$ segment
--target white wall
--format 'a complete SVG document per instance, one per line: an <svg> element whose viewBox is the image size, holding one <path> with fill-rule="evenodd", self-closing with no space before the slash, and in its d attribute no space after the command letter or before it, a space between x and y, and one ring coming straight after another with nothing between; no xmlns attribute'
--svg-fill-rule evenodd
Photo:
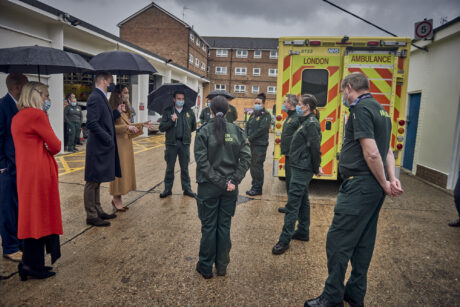
<svg viewBox="0 0 460 307"><path fill-rule="evenodd" d="M418 50L413 52L411 56L408 89L408 93L421 92L421 103L415 151L413 172L417 171L415 165L421 165L448 175L452 174L450 168L453 157L452 155L455 130L459 105L460 89L460 80L458 76L460 72L460 31L451 36L428 46L429 52Z"/></svg>

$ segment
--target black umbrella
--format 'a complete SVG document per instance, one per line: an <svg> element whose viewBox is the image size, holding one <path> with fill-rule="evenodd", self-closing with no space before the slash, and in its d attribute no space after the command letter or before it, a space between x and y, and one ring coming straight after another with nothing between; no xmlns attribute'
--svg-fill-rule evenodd
<svg viewBox="0 0 460 307"><path fill-rule="evenodd" d="M211 99L219 95L223 96L230 100L235 98L232 94L223 90L213 90L215 91L211 91L207 96L207 98Z"/></svg>
<svg viewBox="0 0 460 307"><path fill-rule="evenodd" d="M41 74L48 74L69 73L73 72L75 73L93 71L93 67L79 55L54 48L38 46L22 46L24 47L4 48L0 49L0 72L9 73L27 73L38 74L39 78Z"/></svg>
<svg viewBox="0 0 460 307"><path fill-rule="evenodd" d="M147 74L156 73L157 71L147 60L140 55L128 52L120 51L110 51L101 53L93 57L89 62L93 66L95 71L107 71L113 74L120 75L132 75Z"/></svg>
<svg viewBox="0 0 460 307"><path fill-rule="evenodd" d="M187 86L181 83L168 83L162 85L157 89L152 92L148 95L148 108L162 115L164 109L174 106L173 97L174 93L181 90L185 95L185 102L184 106L188 108L195 106L197 97L197 92L196 92Z"/></svg>

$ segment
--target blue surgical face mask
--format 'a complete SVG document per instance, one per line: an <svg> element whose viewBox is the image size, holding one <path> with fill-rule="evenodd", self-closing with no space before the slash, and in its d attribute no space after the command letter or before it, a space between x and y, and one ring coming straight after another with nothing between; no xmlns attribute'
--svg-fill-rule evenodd
<svg viewBox="0 0 460 307"><path fill-rule="evenodd" d="M46 100L43 106L43 110L46 112L50 109L51 105L51 102L48 100Z"/></svg>
<svg viewBox="0 0 460 307"><path fill-rule="evenodd" d="M257 111L261 111L263 109L262 105L258 104L255 104L254 106L254 110Z"/></svg>
<svg viewBox="0 0 460 307"><path fill-rule="evenodd" d="M176 106L180 108L184 106L184 101L182 100L176 100L175 105L176 103Z"/></svg>
<svg viewBox="0 0 460 307"><path fill-rule="evenodd" d="M288 112L288 110L284 104L282 104L282 107L281 107L283 111Z"/></svg>
<svg viewBox="0 0 460 307"><path fill-rule="evenodd" d="M207 107L210 107L211 105L211 103L207 103Z"/></svg>
<svg viewBox="0 0 460 307"><path fill-rule="evenodd" d="M300 115L302 115L304 113L301 106L299 105L297 105L296 108L296 113Z"/></svg>
<svg viewBox="0 0 460 307"><path fill-rule="evenodd" d="M342 96L342 102L345 107L349 108L349 104L347 100L346 100L344 96Z"/></svg>
<svg viewBox="0 0 460 307"><path fill-rule="evenodd" d="M113 92L115 88L115 84L113 82L111 83L110 84L107 88L107 92Z"/></svg>
<svg viewBox="0 0 460 307"><path fill-rule="evenodd" d="M78 104L75 102L71 102L72 107L73 106L76 106Z"/></svg>

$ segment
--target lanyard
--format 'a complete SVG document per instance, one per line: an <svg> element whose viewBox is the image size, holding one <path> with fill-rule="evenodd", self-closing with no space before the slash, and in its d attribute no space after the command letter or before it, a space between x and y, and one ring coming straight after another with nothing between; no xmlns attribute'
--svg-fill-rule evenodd
<svg viewBox="0 0 460 307"><path fill-rule="evenodd" d="M369 98L372 98L372 95L369 93L362 95L356 99L350 104L350 108L358 104L361 100Z"/></svg>

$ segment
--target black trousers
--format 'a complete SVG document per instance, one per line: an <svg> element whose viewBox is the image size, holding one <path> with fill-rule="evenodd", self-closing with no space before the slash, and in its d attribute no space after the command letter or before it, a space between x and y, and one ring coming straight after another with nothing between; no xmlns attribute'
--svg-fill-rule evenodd
<svg viewBox="0 0 460 307"><path fill-rule="evenodd" d="M22 262L26 266L31 269L36 270L43 270L45 263L45 246L47 253L51 254L51 259L53 264L61 256L60 251L60 243L58 235L53 234L53 235L46 236L38 239L24 239L23 256Z"/></svg>

